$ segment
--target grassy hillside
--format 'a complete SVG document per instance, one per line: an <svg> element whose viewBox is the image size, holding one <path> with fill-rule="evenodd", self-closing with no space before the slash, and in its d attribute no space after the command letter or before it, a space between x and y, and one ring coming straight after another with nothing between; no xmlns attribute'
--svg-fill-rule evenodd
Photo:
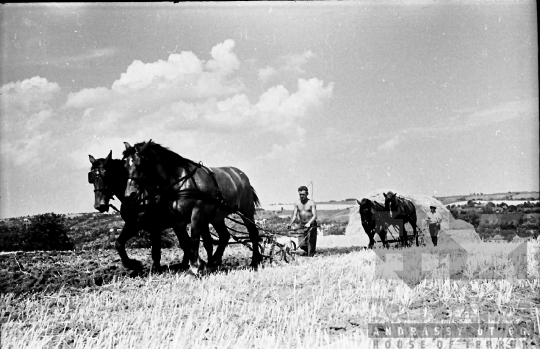
<svg viewBox="0 0 540 349"><path fill-rule="evenodd" d="M537 191L533 192L518 192L496 193L489 194L483 193L474 193L466 195L457 195L441 197L435 197L444 204L449 204L460 201L477 200L488 200L486 201L495 200L522 200L526 199L531 200L538 200L540 197L540 192Z"/></svg>

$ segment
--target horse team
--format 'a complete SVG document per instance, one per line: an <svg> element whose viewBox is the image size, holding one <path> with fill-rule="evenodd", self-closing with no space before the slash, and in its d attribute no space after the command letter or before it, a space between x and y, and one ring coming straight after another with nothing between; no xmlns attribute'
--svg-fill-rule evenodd
<svg viewBox="0 0 540 349"><path fill-rule="evenodd" d="M153 269L157 271L161 270L161 231L172 228L184 253L181 268L199 276L205 269L214 270L221 265L224 251L228 244L230 234L224 220L231 214L239 214L248 231L251 246L258 246L259 234L254 218L256 207L260 206L259 199L248 178L242 171L234 167L208 167L185 158L151 140L133 145L126 143L122 159L112 159L112 150L106 158L96 159L90 154L91 169L88 175L88 182L94 185L94 208L100 212L107 212L115 195L121 203L120 212L125 224L115 243L123 266L133 270L140 270L144 267L140 261L130 258L125 250L126 242L142 230L148 231L151 238ZM416 237L416 213L413 203L388 192L384 205L365 199L359 202L363 226L370 239L369 248L373 247L375 233L379 234L384 246L388 246L385 232L388 225L399 221L412 224ZM252 248L251 268L256 269L262 261L262 254L258 248ZM208 257L207 264L199 257L199 246L201 238ZM213 226L219 237L217 248L213 251L214 241L210 233L209 225ZM190 235L185 229L191 224Z"/></svg>

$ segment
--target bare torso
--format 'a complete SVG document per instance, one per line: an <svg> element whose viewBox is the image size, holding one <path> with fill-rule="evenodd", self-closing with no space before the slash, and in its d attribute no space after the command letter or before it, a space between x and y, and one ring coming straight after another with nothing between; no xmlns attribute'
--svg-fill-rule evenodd
<svg viewBox="0 0 540 349"><path fill-rule="evenodd" d="M315 205L315 203L310 199L309 199L304 203L302 203L299 199L295 204L297 211L297 217L302 223L306 223L312 218L314 214L313 213Z"/></svg>

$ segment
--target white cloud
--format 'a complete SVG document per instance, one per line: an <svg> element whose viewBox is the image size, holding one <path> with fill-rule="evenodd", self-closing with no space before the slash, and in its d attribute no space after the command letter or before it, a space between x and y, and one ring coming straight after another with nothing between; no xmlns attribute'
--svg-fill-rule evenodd
<svg viewBox="0 0 540 349"><path fill-rule="evenodd" d="M61 91L58 84L49 82L44 78L37 76L26 80L4 84L0 89L0 113L2 117L2 126L0 130L0 155L17 166L27 163L33 165L38 158L44 142L49 140L50 133L47 125L54 123L55 114L53 110Z"/></svg>
<svg viewBox="0 0 540 349"><path fill-rule="evenodd" d="M310 50L308 50L301 54L283 56L282 58L285 62L285 69L295 71L299 73L303 73L305 72L302 67L307 63L309 59L315 57L315 54Z"/></svg>
<svg viewBox="0 0 540 349"><path fill-rule="evenodd" d="M271 77L275 75L280 71L290 73L290 71L297 73L305 73L303 66L307 63L309 59L315 57L315 55L310 49L301 54L280 56L281 63L279 69L274 68L270 66L267 66L258 70L258 78L261 82L266 83L269 79Z"/></svg>
<svg viewBox="0 0 540 349"><path fill-rule="evenodd" d="M469 126L478 126L500 122L520 117L538 117L538 98L532 98L530 99L506 102L484 110L473 113L469 116L468 121Z"/></svg>
<svg viewBox="0 0 540 349"><path fill-rule="evenodd" d="M47 79L37 76L21 81L13 82L3 85L0 89L0 106L2 109L4 116L9 117L11 112L16 110L22 112L35 112L47 107L48 105L60 91L60 88L58 84L50 82Z"/></svg>
<svg viewBox="0 0 540 349"><path fill-rule="evenodd" d="M306 116L306 112L308 108L320 105L324 99L332 97L333 86L332 82L325 87L322 81L315 78L308 80L298 79L298 91L294 93L290 94L288 90L281 85L268 89L260 98L256 106L260 113L261 117L261 121L264 125L271 126L277 129L282 129L290 126Z"/></svg>
<svg viewBox="0 0 540 349"><path fill-rule="evenodd" d="M106 88L102 87L95 88L85 89L75 93L69 93L67 97L66 106L68 107L83 108L91 106L97 104L106 102L111 94L110 90Z"/></svg>
<svg viewBox="0 0 540 349"><path fill-rule="evenodd" d="M379 151L390 151L394 149L400 143L402 139L402 137L398 135L395 135L393 138L385 142L381 145L378 148Z"/></svg>
<svg viewBox="0 0 540 349"><path fill-rule="evenodd" d="M267 82L269 78L275 74L276 74L276 70L273 68L269 66L266 67L258 70L258 76L259 80L265 83Z"/></svg>
<svg viewBox="0 0 540 349"><path fill-rule="evenodd" d="M258 96L248 96L244 83L239 77L240 62L234 52L234 41L226 40L212 48L210 60L204 61L191 52L172 53L167 59L146 63L134 60L112 85L85 89L65 95L57 84L38 77L2 86L2 107L13 115L18 110L15 120L29 120L24 130L2 140L2 156L18 156L17 164L21 165L31 160L46 161L38 156L39 152L52 154L61 148L76 168L87 166L88 152L97 157L106 156L111 148L119 158L123 140L134 143L151 138L183 154L195 154L206 161L236 159L239 149L249 152L252 157L267 154L271 157L302 148L305 131L302 125L311 108L316 108L332 96L333 84L324 82L316 78L298 80L297 88L289 90L282 85L272 86Z"/></svg>
<svg viewBox="0 0 540 349"><path fill-rule="evenodd" d="M153 84L156 86L165 86L179 82L186 84L190 84L190 75L199 75L203 73L202 62L191 52L183 52L179 54L171 54L167 61L160 60L156 62L146 64L138 60L134 61L128 68L126 72L121 74L120 79L114 82L112 88L120 92L124 92L127 90L138 90L146 88Z"/></svg>
<svg viewBox="0 0 540 349"><path fill-rule="evenodd" d="M235 45L234 40L229 39L222 43L212 48L211 53L213 59L207 62L206 66L210 71L215 72L220 75L227 75L231 73L235 70L239 68L240 64L236 56L232 51Z"/></svg>

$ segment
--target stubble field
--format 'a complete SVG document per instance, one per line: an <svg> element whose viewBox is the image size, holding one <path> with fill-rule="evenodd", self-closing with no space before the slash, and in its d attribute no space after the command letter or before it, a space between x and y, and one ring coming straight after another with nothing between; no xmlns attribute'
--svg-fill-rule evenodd
<svg viewBox="0 0 540 349"><path fill-rule="evenodd" d="M185 348L306 348L325 347L374 348L375 344L368 336L368 323L477 323L481 321L493 323L532 324L535 332L523 341L513 342L506 340L503 345L537 347L540 321L540 285L535 258L539 244L528 244L528 278L518 280L513 265L501 254L485 254L487 244L468 247L469 254L466 267L459 279L449 279L443 263L435 266L429 277L412 289L390 271L384 272L375 253L355 247L325 247L324 237L319 240L320 252L315 258L297 258L295 262L266 264L257 272L244 269L250 255L245 247L234 246L227 248L224 271L198 278L179 272L134 274L121 267L115 251L103 251L92 254L37 253L3 257L1 261L2 283L9 282L11 289L2 289L0 312L2 325L1 348ZM180 249L164 250L163 265L179 263ZM150 264L149 250L128 250L130 254ZM34 293L20 293L15 286L32 279ZM460 339L452 344L453 348L475 347L474 339ZM431 338L423 343L424 347L449 346L449 342ZM438 252L432 248L412 248L410 252L427 254ZM24 273L12 279L21 267L34 272L33 278ZM399 347L399 342L390 342L390 347ZM345 246L347 237L340 237Z"/></svg>

